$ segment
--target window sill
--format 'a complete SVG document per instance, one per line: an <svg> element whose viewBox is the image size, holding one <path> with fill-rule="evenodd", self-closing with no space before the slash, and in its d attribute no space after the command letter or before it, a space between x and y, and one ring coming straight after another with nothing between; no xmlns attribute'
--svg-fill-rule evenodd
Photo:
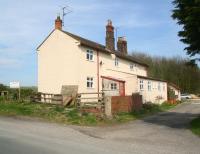
<svg viewBox="0 0 200 154"><path fill-rule="evenodd" d="M86 61L90 62L94 62L94 60L90 60L86 59Z"/></svg>
<svg viewBox="0 0 200 154"><path fill-rule="evenodd" d="M94 90L96 88L92 87L87 87L88 90Z"/></svg>

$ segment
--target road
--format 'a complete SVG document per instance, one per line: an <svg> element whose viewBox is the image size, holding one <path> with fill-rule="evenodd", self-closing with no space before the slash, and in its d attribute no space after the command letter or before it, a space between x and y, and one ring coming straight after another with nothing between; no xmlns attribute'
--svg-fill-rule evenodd
<svg viewBox="0 0 200 154"><path fill-rule="evenodd" d="M192 134L188 128L190 120L196 117L200 114L200 102L196 102L184 103L169 111L145 118L142 120L138 120L125 124L106 127L82 127L65 125L65 126L33 120L4 117L0 117L0 154L74 154L127 154L179 154L200 154L200 138Z"/></svg>

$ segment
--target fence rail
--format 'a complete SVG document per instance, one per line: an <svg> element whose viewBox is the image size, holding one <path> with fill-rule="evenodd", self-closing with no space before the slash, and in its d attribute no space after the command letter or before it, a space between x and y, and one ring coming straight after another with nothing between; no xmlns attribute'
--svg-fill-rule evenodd
<svg viewBox="0 0 200 154"><path fill-rule="evenodd" d="M79 93L76 99L76 106L79 108L96 108L103 109L104 107L104 94L103 92L97 93L99 92L95 92L91 93Z"/></svg>
<svg viewBox="0 0 200 154"><path fill-rule="evenodd" d="M62 104L63 98L61 94L56 94L42 93L38 93L30 98L33 100L31 101L40 103L55 104Z"/></svg>

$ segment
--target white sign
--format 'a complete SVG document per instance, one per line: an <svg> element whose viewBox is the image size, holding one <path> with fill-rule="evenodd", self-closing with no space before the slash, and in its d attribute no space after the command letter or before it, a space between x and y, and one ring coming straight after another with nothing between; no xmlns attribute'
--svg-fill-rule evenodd
<svg viewBox="0 0 200 154"><path fill-rule="evenodd" d="M10 88L20 88L20 86L19 82L10 82Z"/></svg>

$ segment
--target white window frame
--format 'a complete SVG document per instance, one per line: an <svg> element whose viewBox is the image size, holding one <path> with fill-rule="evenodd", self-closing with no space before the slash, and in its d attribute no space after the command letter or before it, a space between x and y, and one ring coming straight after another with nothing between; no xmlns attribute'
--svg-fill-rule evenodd
<svg viewBox="0 0 200 154"><path fill-rule="evenodd" d="M152 86L151 81L148 81L147 87L148 85L148 91L151 91L152 90Z"/></svg>
<svg viewBox="0 0 200 154"><path fill-rule="evenodd" d="M131 63L130 66L130 70L134 70L134 64Z"/></svg>
<svg viewBox="0 0 200 154"><path fill-rule="evenodd" d="M119 65L119 58L117 57L115 57L115 61L114 62L116 67L120 66Z"/></svg>
<svg viewBox="0 0 200 154"><path fill-rule="evenodd" d="M89 61L93 61L94 59L94 51L89 49L86 51L86 59Z"/></svg>
<svg viewBox="0 0 200 154"><path fill-rule="evenodd" d="M145 90L144 89L144 80L142 80L139 81L140 83L139 82L140 90L141 91Z"/></svg>
<svg viewBox="0 0 200 154"><path fill-rule="evenodd" d="M161 85L159 81L158 84L158 91L161 91Z"/></svg>
<svg viewBox="0 0 200 154"><path fill-rule="evenodd" d="M91 89L94 88L94 78L92 77L87 77L87 79L86 84L87 88Z"/></svg>
<svg viewBox="0 0 200 154"><path fill-rule="evenodd" d="M110 89L113 90L117 90L118 88L117 87L117 83L111 83L110 85Z"/></svg>
<svg viewBox="0 0 200 154"><path fill-rule="evenodd" d="M165 83L163 83L163 91L165 91Z"/></svg>

